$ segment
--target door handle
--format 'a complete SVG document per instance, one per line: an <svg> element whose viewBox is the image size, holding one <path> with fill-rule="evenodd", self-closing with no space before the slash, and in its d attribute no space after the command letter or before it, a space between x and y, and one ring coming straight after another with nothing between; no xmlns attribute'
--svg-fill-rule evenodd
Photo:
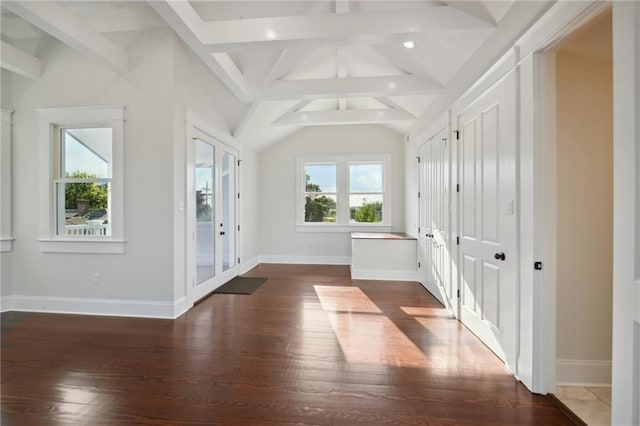
<svg viewBox="0 0 640 426"><path fill-rule="evenodd" d="M505 253L503 252L499 253L496 253L494 256L494 257L496 260L500 260L504 261L506 258Z"/></svg>
<svg viewBox="0 0 640 426"><path fill-rule="evenodd" d="M225 235L225 233L226 232L222 231L221 230L220 235Z"/></svg>

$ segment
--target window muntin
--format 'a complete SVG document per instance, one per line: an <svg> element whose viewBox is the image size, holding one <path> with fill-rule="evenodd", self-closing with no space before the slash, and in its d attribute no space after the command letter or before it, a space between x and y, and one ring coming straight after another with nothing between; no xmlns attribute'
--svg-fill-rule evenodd
<svg viewBox="0 0 640 426"><path fill-rule="evenodd" d="M297 222L299 231L321 230L347 232L354 230L362 230L368 227L388 231L391 227L390 196L390 184L391 154L342 154L305 157L298 157L297 162L298 189L297 204Z"/></svg>
<svg viewBox="0 0 640 426"><path fill-rule="evenodd" d="M59 162L57 170L57 176L54 180L55 189L56 235L78 237L111 237L111 191L113 154L113 132L111 128L102 127L100 128L59 128L58 148L59 154Z"/></svg>

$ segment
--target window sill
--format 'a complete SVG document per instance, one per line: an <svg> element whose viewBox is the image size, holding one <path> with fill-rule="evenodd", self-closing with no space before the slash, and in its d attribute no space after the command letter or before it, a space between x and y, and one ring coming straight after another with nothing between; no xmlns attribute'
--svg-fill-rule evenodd
<svg viewBox="0 0 640 426"><path fill-rule="evenodd" d="M353 224L345 225L323 224L299 224L295 226L297 232L342 232L346 233L355 232L391 232L392 226L383 224L373 225L375 224Z"/></svg>
<svg viewBox="0 0 640 426"><path fill-rule="evenodd" d="M112 254L123 254L125 250L125 246L126 240L115 240L111 239L107 240L90 239L84 240L72 239L74 240L64 239L40 239L40 251L54 253L69 253Z"/></svg>

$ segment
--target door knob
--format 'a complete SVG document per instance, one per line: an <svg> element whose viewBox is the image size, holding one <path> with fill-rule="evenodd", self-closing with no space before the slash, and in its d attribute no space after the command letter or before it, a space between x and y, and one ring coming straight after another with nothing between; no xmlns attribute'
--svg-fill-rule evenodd
<svg viewBox="0 0 640 426"><path fill-rule="evenodd" d="M496 260L500 260L504 261L506 257L505 255L506 254L502 252L500 253L496 253L494 256L494 257Z"/></svg>

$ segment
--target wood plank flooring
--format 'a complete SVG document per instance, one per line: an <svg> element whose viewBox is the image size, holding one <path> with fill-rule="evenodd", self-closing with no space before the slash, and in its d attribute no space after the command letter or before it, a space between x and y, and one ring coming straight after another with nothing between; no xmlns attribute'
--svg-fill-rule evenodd
<svg viewBox="0 0 640 426"><path fill-rule="evenodd" d="M572 424L547 397L531 394L506 371L502 363L459 322L447 318L446 310L416 282L351 281L348 266L259 265L247 275L270 278L251 296L215 294L176 320L168 320L20 313L14 312L2 314L1 357L1 425L202 425L225 424L252 425L365 425L378 424L405 425L557 425Z"/></svg>

